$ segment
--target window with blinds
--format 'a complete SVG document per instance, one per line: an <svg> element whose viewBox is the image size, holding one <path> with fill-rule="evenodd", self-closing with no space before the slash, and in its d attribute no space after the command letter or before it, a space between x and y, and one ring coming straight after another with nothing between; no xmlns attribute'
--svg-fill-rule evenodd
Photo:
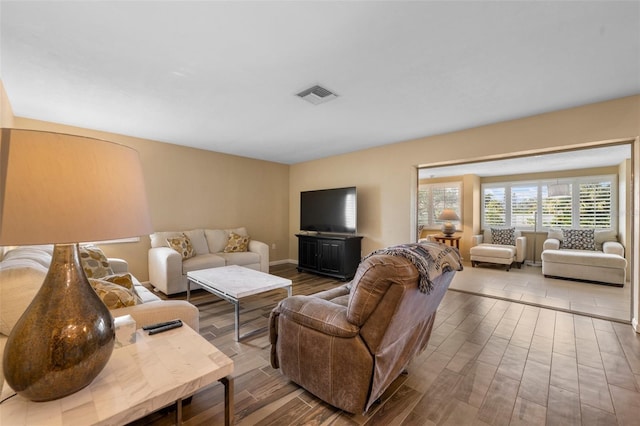
<svg viewBox="0 0 640 426"><path fill-rule="evenodd" d="M418 194L418 226L428 229L439 229L442 225L443 221L437 219L441 212L445 209L451 209L455 211L462 220L461 197L461 193L462 189L461 182L441 182L443 183L425 184L420 184Z"/></svg>
<svg viewBox="0 0 640 426"><path fill-rule="evenodd" d="M604 176L582 177L549 181L493 183L482 185L482 200L483 204L482 227L501 226L512 226L521 229L578 228L615 229L617 225L615 207L617 203L616 199L617 177L614 175ZM569 192L559 195L549 193L549 186L558 183L564 184Z"/></svg>
<svg viewBox="0 0 640 426"><path fill-rule="evenodd" d="M591 228L606 229L611 228L612 210L612 183L609 181L601 181L597 182L579 183L579 220L581 228Z"/></svg>

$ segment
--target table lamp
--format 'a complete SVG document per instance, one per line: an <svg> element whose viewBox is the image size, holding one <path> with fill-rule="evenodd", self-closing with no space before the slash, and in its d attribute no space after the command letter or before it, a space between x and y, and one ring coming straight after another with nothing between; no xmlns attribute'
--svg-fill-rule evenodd
<svg viewBox="0 0 640 426"><path fill-rule="evenodd" d="M450 221L459 221L460 219L456 212L450 209L444 209L438 217L439 220L445 221L442 228L443 235L450 237L455 233L456 229L455 225Z"/></svg>
<svg viewBox="0 0 640 426"><path fill-rule="evenodd" d="M100 140L58 133L3 128L0 143L0 246L46 244L54 244L52 261L41 288L12 330L6 343L3 358L3 371L8 384L20 395L35 401L46 401L60 398L84 388L99 374L109 360L114 346L115 334L112 316L90 285L81 264L78 249L78 242L109 240L148 234L152 231L139 155L133 148Z"/></svg>

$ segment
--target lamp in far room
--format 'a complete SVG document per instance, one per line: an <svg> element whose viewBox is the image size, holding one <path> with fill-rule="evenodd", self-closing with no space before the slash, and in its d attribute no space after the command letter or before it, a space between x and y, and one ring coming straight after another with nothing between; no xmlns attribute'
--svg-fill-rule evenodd
<svg viewBox="0 0 640 426"><path fill-rule="evenodd" d="M548 197L553 198L566 197L571 195L571 189L569 184L565 183L560 183L556 182L555 184L551 184L547 185Z"/></svg>
<svg viewBox="0 0 640 426"><path fill-rule="evenodd" d="M39 291L12 330L6 342L3 358L3 371L8 384L21 396L36 401L54 400L73 393L90 384L108 362L114 347L115 333L112 315L92 288L81 265L78 248L78 242L108 240L150 234L152 230L139 154L132 148L110 142L78 136L48 132L4 128L0 142L0 246L54 244L50 267Z"/></svg>
<svg viewBox="0 0 640 426"><path fill-rule="evenodd" d="M452 221L459 221L460 219L458 215L454 210L450 209L444 209L438 217L438 219L445 222L443 225L442 230L443 234L448 237L452 236L455 232L456 228Z"/></svg>

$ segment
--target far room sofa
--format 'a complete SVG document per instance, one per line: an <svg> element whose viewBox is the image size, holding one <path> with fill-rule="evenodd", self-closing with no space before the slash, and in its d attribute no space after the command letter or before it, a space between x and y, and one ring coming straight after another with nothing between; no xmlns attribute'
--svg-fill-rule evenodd
<svg viewBox="0 0 640 426"><path fill-rule="evenodd" d="M251 239L245 227L231 229L197 229L186 231L177 231L157 232L150 235L151 243L151 248L148 253L149 277L150 285L167 295L185 292L187 288L187 272L230 265L237 265L267 273L269 272L269 248L267 244ZM248 242L245 247L241 244L233 244L234 238L243 239L239 237L244 237L244 242ZM182 247L171 248L171 243L182 240ZM185 244L189 245L191 252L187 253L188 249Z"/></svg>
<svg viewBox="0 0 640 426"><path fill-rule="evenodd" d="M611 230L598 230L588 229L582 230L564 229L562 230L551 230L548 235L548 239L544 242L542 256L542 272L544 276L565 278L602 283L618 286L625 286L627 261L624 256L624 247L617 240L616 232Z"/></svg>

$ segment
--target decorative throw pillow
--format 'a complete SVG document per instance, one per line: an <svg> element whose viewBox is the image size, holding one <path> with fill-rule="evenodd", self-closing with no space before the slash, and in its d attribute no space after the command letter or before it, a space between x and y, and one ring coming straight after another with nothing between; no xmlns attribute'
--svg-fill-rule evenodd
<svg viewBox="0 0 640 426"><path fill-rule="evenodd" d="M595 250L594 229L563 229L563 239L560 248L568 249L589 250Z"/></svg>
<svg viewBox="0 0 640 426"><path fill-rule="evenodd" d="M249 244L250 238L249 236L245 236L239 235L233 232L231 232L226 246L223 251L226 253L239 252L246 252Z"/></svg>
<svg viewBox="0 0 640 426"><path fill-rule="evenodd" d="M122 274L118 274L108 275L99 279L110 282L121 286L131 291L136 299L136 304L140 304L143 303L141 298L138 294L135 288L132 275L129 273Z"/></svg>
<svg viewBox="0 0 640 426"><path fill-rule="evenodd" d="M195 256L195 252L192 245L190 239L186 235L182 234L182 236L170 238L167 239L167 243L170 245L168 246L181 254L183 260L190 258Z"/></svg>
<svg viewBox="0 0 640 426"><path fill-rule="evenodd" d="M493 244L506 245L515 245L515 228L491 228L491 235Z"/></svg>
<svg viewBox="0 0 640 426"><path fill-rule="evenodd" d="M110 266L109 261L100 248L93 245L84 245L79 247L79 249L81 264L88 278L101 278L107 275L111 275L114 273Z"/></svg>
<svg viewBox="0 0 640 426"><path fill-rule="evenodd" d="M120 285L101 279L90 278L89 281L91 285L105 305L111 310L129 306L135 306L137 303L137 295L132 291Z"/></svg>

